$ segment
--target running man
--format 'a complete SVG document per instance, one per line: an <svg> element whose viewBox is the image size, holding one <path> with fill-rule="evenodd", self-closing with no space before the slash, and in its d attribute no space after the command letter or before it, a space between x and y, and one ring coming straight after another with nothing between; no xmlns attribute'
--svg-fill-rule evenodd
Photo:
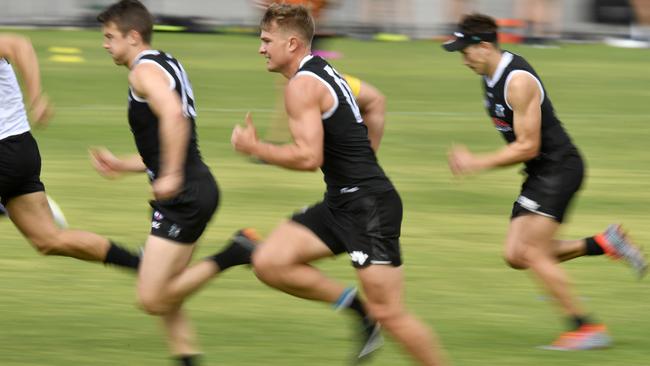
<svg viewBox="0 0 650 366"><path fill-rule="evenodd" d="M120 159L104 148L91 150L91 158L96 169L102 176L115 177L128 172L146 172L150 179L155 200L150 201L152 208L151 232L147 239L139 271L137 290L139 304L147 313L162 317L172 352L180 365L196 365L199 352L194 332L181 309L185 299L218 274L235 265L250 263L254 234L250 230L239 231L224 251L188 267L196 243L218 207L219 193L216 182L209 169L204 163L198 148L195 121L196 115L193 92L188 76L180 62L169 54L151 47L153 19L148 10L137 0L122 0L106 8L96 19L103 24L104 46L116 64L129 68L128 119L139 154Z"/></svg>
<svg viewBox="0 0 650 366"><path fill-rule="evenodd" d="M65 230L55 223L62 217L54 217L49 205L44 185L40 179L41 159L37 143L31 133L22 93L12 66L16 67L22 77L27 97L26 101L33 121L38 125L45 125L53 112L46 94L42 90L39 67L36 54L30 41L24 37L12 34L0 34L0 200L5 211L14 224L38 252L45 255L67 256L87 261L100 262L135 270L140 258L106 238L93 233L75 230Z"/></svg>
<svg viewBox="0 0 650 366"><path fill-rule="evenodd" d="M310 53L310 46L314 31L313 19L305 7L274 3L267 9L261 22L261 45L258 52L265 57L267 70L281 74L289 80L285 90L285 104L293 142L283 145L275 145L259 141L251 117L247 115L245 127L235 126L231 142L237 151L287 169L311 171L321 168L327 187L324 200L297 214L277 227L255 251L253 261L256 274L265 283L294 296L333 304L338 308L348 308L358 314L367 333L358 358L362 359L380 345L379 323L389 332L419 364L431 366L444 364L431 330L406 310L403 299L403 271L399 241L403 205L396 190L379 165L369 139L369 130L382 127L365 125L349 86L338 72L323 59ZM330 279L309 263L318 259L345 253L349 254L367 299L365 307L354 291Z"/></svg>
<svg viewBox="0 0 650 366"><path fill-rule="evenodd" d="M603 233L580 240L557 240L555 236L571 201L581 186L584 174L583 160L555 113L553 106L540 79L532 67L520 56L501 50L497 42L497 26L493 18L479 14L472 14L463 18L453 40L442 45L448 51L458 51L462 53L464 64L482 77L487 111L497 129L508 143L505 147L489 154L474 154L463 146L454 146L449 153L449 166L454 175L465 175L499 167L524 163L527 177L513 208L509 229L505 243L505 260L514 269L530 269L553 298L557 300L570 322L571 329L546 348L557 350L582 350L608 347L611 342L606 327L588 316L571 290L567 275L557 263L578 257L604 254L627 261L641 278L646 272L647 264L641 251L629 241L618 225L609 226Z"/></svg>

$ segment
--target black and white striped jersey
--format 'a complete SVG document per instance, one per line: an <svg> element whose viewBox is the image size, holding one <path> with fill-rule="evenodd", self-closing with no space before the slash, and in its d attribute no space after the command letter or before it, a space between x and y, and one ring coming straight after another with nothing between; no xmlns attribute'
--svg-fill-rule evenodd
<svg viewBox="0 0 650 366"><path fill-rule="evenodd" d="M181 100L183 113L191 127L190 140L188 144L185 166L185 173L186 179L201 176L209 171L203 162L198 147L195 120L196 114L193 91L187 75L181 64L169 54L156 50L146 50L139 54L134 62L133 67L144 62L156 64L166 73L169 79L170 88L177 92ZM151 179L155 179L159 171L160 157L159 122L158 118L150 108L146 100L137 96L130 86L128 94L129 105L128 116L130 127L134 137L137 148L147 168Z"/></svg>
<svg viewBox="0 0 650 366"><path fill-rule="evenodd" d="M541 141L540 154L535 158L524 163L528 170L545 163L562 161L566 155L576 153L577 150L555 113L553 105L540 79L530 64L523 57L507 52L503 52L500 63L491 78L483 76L483 86L485 94L485 107L496 128L507 142L510 143L516 140L516 134L513 127L514 117L513 111L506 98L508 85L513 75L520 73L527 73L536 80L541 92Z"/></svg>
<svg viewBox="0 0 650 366"><path fill-rule="evenodd" d="M345 79L322 58L309 55L302 60L298 71L294 77L305 75L316 78L326 86L335 101L331 109L322 114L322 121L324 133L324 161L321 167L327 187L327 196L337 196L358 191L375 192L386 191L393 188L391 183L378 163L369 141L367 128L363 122L360 111L352 92Z"/></svg>

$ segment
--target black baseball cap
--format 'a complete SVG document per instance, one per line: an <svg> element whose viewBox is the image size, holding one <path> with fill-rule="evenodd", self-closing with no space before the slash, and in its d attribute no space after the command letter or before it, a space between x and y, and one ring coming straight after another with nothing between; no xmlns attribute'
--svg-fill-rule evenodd
<svg viewBox="0 0 650 366"><path fill-rule="evenodd" d="M469 33L463 32L459 30L453 33L455 38L444 43L442 46L445 50L451 52L458 51L462 50L468 46L482 42L495 42L497 39L497 32Z"/></svg>

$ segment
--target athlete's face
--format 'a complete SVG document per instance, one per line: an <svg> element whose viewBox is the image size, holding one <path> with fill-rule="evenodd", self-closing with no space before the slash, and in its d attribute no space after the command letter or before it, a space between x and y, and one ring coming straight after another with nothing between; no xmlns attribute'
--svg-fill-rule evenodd
<svg viewBox="0 0 650 366"><path fill-rule="evenodd" d="M116 65L125 65L129 62L127 56L129 48L129 36L122 33L114 22L107 22L102 28L104 37L103 40L103 46L112 57Z"/></svg>
<svg viewBox="0 0 650 366"><path fill-rule="evenodd" d="M463 57L463 61L464 65L471 69L475 72L480 75L486 75L486 63L487 59L485 49L482 44L476 44L474 45L470 45L466 47L460 51Z"/></svg>
<svg viewBox="0 0 650 366"><path fill-rule="evenodd" d="M262 30L260 37L261 43L258 52L266 58L266 62L267 70L273 72L281 72L291 60L291 54L290 50L291 46L291 37L286 33L279 29L275 23L268 30Z"/></svg>

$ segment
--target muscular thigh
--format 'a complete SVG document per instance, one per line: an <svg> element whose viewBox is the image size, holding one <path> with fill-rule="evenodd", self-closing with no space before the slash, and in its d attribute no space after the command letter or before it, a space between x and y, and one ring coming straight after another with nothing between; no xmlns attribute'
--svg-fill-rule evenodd
<svg viewBox="0 0 650 366"><path fill-rule="evenodd" d="M147 240L139 269L138 282L138 290L140 294L161 294L171 279L181 273L187 266L191 258L194 248L193 244L189 245L183 244L166 239L150 235Z"/></svg>
<svg viewBox="0 0 650 366"><path fill-rule="evenodd" d="M31 240L36 240L41 237L54 236L58 231L49 206L45 192L41 191L13 197L8 203L6 207L10 218L25 237Z"/></svg>
<svg viewBox="0 0 650 366"><path fill-rule="evenodd" d="M373 265L366 267L357 269L357 274L367 299L367 303L373 313L382 316L376 312L381 312L385 314L390 312L401 311L403 303L403 267L397 267L382 265Z"/></svg>
<svg viewBox="0 0 650 366"><path fill-rule="evenodd" d="M255 256L259 259L281 264L298 263L307 263L324 257L328 257L333 255L331 250L315 233L305 226L294 221L285 221L276 228L272 232L255 251Z"/></svg>
<svg viewBox="0 0 650 366"><path fill-rule="evenodd" d="M332 254L337 255L346 251L345 243L337 234L337 223L328 202L323 201L303 209L292 216L291 221L306 229L318 238L318 240L328 247Z"/></svg>
<svg viewBox="0 0 650 366"><path fill-rule="evenodd" d="M511 258L516 257L523 256L527 250L537 248L543 250L552 250L553 238L560 224L553 219L542 215L530 214L513 218L510 224L506 240L505 247L506 256Z"/></svg>

